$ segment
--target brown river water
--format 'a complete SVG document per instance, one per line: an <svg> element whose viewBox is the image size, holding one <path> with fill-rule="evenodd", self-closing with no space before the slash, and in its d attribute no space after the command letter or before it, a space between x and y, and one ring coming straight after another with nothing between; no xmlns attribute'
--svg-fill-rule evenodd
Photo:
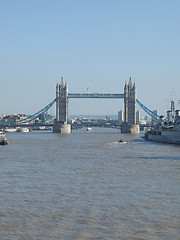
<svg viewBox="0 0 180 240"><path fill-rule="evenodd" d="M132 240L180 240L180 193L180 146L145 141L139 137L142 135L122 135L119 130L113 129L93 128L91 132L84 131L86 129L75 130L69 135L61 135L50 132L10 133L5 134L10 143L6 146L0 146L0 240L53 240L57 239L68 240L113 240L117 239ZM128 143L122 144L116 142L121 138Z"/></svg>

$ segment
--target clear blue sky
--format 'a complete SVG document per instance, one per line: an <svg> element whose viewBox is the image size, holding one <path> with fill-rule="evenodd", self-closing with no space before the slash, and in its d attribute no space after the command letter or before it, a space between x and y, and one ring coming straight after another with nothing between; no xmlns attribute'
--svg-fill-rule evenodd
<svg viewBox="0 0 180 240"><path fill-rule="evenodd" d="M47 0L0 0L0 85L1 89L0 100L0 116L4 114L25 113L30 114L39 110L55 98L55 86L62 73L69 86L69 93L86 93L89 86L89 92L122 93L125 81L131 76L137 87L137 98L151 109L158 109L160 114L164 114L169 106L171 98L175 98L176 108L180 108L177 103L177 99L180 99L180 0L174 0ZM93 100L69 99L69 114L116 114L123 106L123 100Z"/></svg>

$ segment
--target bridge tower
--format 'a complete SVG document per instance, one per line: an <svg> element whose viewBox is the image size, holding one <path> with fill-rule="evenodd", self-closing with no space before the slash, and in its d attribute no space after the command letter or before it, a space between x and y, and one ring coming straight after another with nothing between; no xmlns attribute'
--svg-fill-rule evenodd
<svg viewBox="0 0 180 240"><path fill-rule="evenodd" d="M67 124L68 112L68 84L63 82L63 77L61 77L61 83L57 82L56 89L56 117L55 122L53 128L53 132L56 133L71 133L71 125L69 124Z"/></svg>
<svg viewBox="0 0 180 240"><path fill-rule="evenodd" d="M129 82L129 84L125 83L124 92L124 106L125 118L125 122L128 122L132 124L136 124L136 88L135 81L133 85L130 77Z"/></svg>
<svg viewBox="0 0 180 240"><path fill-rule="evenodd" d="M124 107L125 117L125 121L121 128L121 132L124 133L131 133L136 134L134 133L139 133L139 125L136 124L136 86L135 81L133 84L130 77L129 79L129 84L125 83L124 90Z"/></svg>

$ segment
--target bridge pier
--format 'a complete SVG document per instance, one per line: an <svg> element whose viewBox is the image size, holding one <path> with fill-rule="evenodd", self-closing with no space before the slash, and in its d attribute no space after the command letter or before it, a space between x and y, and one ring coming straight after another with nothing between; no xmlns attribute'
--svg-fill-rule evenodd
<svg viewBox="0 0 180 240"><path fill-rule="evenodd" d="M121 133L124 133L137 134L139 133L139 125L137 124L133 124L126 122L128 123L124 122L121 126Z"/></svg>
<svg viewBox="0 0 180 240"><path fill-rule="evenodd" d="M55 122L54 126L53 124L53 133L67 134L71 133L71 124L67 124L58 122Z"/></svg>
<svg viewBox="0 0 180 240"><path fill-rule="evenodd" d="M68 111L68 87L67 83L64 84L63 80L63 76L61 79L61 83L58 82L56 86L56 118L53 127L53 133L56 133L67 134L71 133L71 124L69 124L67 123Z"/></svg>
<svg viewBox="0 0 180 240"><path fill-rule="evenodd" d="M124 133L138 134L139 132L139 125L136 124L136 88L135 81L133 85L130 77L129 82L129 84L125 83L124 92L124 107L125 117L125 121L122 125L121 128L121 132Z"/></svg>

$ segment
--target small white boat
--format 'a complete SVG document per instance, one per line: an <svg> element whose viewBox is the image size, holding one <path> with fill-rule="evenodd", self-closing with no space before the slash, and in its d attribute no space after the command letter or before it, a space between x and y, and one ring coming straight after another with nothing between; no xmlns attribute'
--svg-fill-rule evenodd
<svg viewBox="0 0 180 240"><path fill-rule="evenodd" d="M29 129L24 127L25 128L20 128L16 131L21 132L29 132Z"/></svg>
<svg viewBox="0 0 180 240"><path fill-rule="evenodd" d="M88 131L92 131L92 128L89 127L85 130Z"/></svg>
<svg viewBox="0 0 180 240"><path fill-rule="evenodd" d="M7 145L9 143L6 138L4 132L0 130L0 145Z"/></svg>
<svg viewBox="0 0 180 240"><path fill-rule="evenodd" d="M0 131L0 137L5 137L5 133L1 130Z"/></svg>
<svg viewBox="0 0 180 240"><path fill-rule="evenodd" d="M121 139L115 143L122 144L123 144L128 143L126 142L122 139Z"/></svg>
<svg viewBox="0 0 180 240"><path fill-rule="evenodd" d="M13 132L16 132L17 131L16 128L7 128L6 127L5 132L11 132L9 133Z"/></svg>

